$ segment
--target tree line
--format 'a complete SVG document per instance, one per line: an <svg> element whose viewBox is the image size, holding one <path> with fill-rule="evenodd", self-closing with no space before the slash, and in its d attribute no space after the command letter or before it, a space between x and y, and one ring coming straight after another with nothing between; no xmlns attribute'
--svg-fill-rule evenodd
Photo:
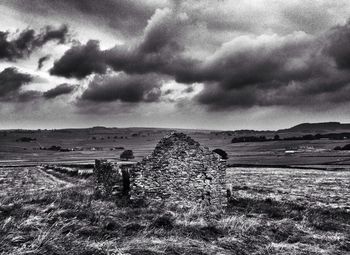
<svg viewBox="0 0 350 255"><path fill-rule="evenodd" d="M268 138L265 136L250 136L234 137L231 141L232 143L253 142L257 142L278 141L284 141L305 140L318 140L322 139L339 140L350 139L350 133L329 133L327 134L318 134L312 135L314 134L309 134L301 136L294 136L282 138L281 139L279 135L276 135L272 138Z"/></svg>

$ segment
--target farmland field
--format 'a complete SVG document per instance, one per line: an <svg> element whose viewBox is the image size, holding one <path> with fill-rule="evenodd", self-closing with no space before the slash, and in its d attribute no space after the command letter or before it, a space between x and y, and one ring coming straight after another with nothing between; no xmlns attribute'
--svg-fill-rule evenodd
<svg viewBox="0 0 350 255"><path fill-rule="evenodd" d="M283 254L350 254L350 151L333 151L334 146L343 146L350 142L346 140L278 141L242 143L231 143L232 135L212 133L208 131L185 130L191 137L210 149L221 148L228 153L227 183L232 192L227 209L220 211L208 211L196 206L189 208L173 204L134 205L122 200L102 199L94 195L94 181L91 176L70 175L66 172L43 167L42 164L63 165L69 169L86 166L78 169L88 169L96 158L119 160L120 153L125 149L132 149L136 158L132 161L138 161L151 152L159 139L173 130L166 129L149 129L145 128L119 129L94 128L79 130L15 130L0 134L0 254L63 255L136 254L228 254L246 255ZM46 150L51 146L59 146L70 151ZM34 140L29 142L19 142L20 137L28 137Z"/></svg>
<svg viewBox="0 0 350 255"><path fill-rule="evenodd" d="M286 201L295 203L306 206L317 206L327 208L339 208L348 210L350 213L350 171L325 171L305 169L266 168L230 168L228 171L228 176L234 192L234 196L242 198L252 198L261 200L266 199L271 199L280 202Z"/></svg>
<svg viewBox="0 0 350 255"><path fill-rule="evenodd" d="M23 130L0 133L0 165L37 164L50 162L65 163L93 163L95 158L118 159L124 148L133 150L136 162L140 160L151 152L159 139L174 130L168 129L134 128L92 128L79 130L46 130L37 131ZM185 132L203 145L211 149L220 148L225 150L229 157L228 164L269 165L305 165L341 166L346 169L350 169L350 151L333 151L334 147L350 143L348 140L322 140L300 141L277 141L242 143L231 143L232 136L222 134L218 135L209 131L187 130L178 130ZM41 150L40 147L60 146L63 148L72 149L72 151L60 152L48 150ZM17 142L20 137L29 137L36 140L31 142ZM286 154L287 150L293 150L294 154Z"/></svg>
<svg viewBox="0 0 350 255"><path fill-rule="evenodd" d="M0 184L1 188L0 193L0 197L9 196L17 194L26 194L35 193L46 190L53 190L64 187L69 186L69 182L64 182L58 179L51 175L47 174L35 167L29 167L27 168L4 168L0 169Z"/></svg>
<svg viewBox="0 0 350 255"><path fill-rule="evenodd" d="M26 194L27 195L33 194L34 195L40 192L51 191L57 191L66 188L74 186L80 183L84 182L84 180L73 179L58 173L50 174L49 171L44 171L41 167L10 167L0 168L0 198L4 197L20 195Z"/></svg>
<svg viewBox="0 0 350 255"><path fill-rule="evenodd" d="M0 168L1 182L0 205L0 254L107 254L277 254L350 254L350 234L349 181L350 171L325 171L302 169L274 168L231 168L227 169L228 183L232 185L233 193L226 211L211 211L211 218L207 216L208 212L199 207L185 208L174 205L131 206L121 201L101 200L93 195L93 183L91 179L81 179L74 177L55 175L36 167Z"/></svg>

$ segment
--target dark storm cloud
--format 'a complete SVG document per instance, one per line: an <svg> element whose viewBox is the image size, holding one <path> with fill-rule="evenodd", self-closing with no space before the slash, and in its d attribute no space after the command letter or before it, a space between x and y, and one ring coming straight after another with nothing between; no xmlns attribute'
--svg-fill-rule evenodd
<svg viewBox="0 0 350 255"><path fill-rule="evenodd" d="M49 90L43 93L44 98L49 99L55 98L59 96L72 93L76 88L78 86L74 85L73 85L65 83L63 84L61 84L52 89Z"/></svg>
<svg viewBox="0 0 350 255"><path fill-rule="evenodd" d="M192 93L194 90L195 89L191 86L189 86L181 92L186 93Z"/></svg>
<svg viewBox="0 0 350 255"><path fill-rule="evenodd" d="M82 78L92 73L104 73L108 65L116 71L122 71L133 74L157 73L163 75L170 75L178 82L184 83L205 82L218 82L230 88L274 80L283 81L294 79L306 79L317 65L312 63L290 64L288 62L305 62L303 58L312 47L312 40L303 33L293 34L282 39L277 36L263 37L241 36L224 45L205 61L188 57L185 53L185 47L179 39L183 28L190 24L190 21L181 18L169 9L163 9L155 12L144 31L144 35L139 42L130 46L118 45L111 49L104 51L100 51L96 43L89 43L85 46L74 47L66 52L62 58L55 63L51 73L61 76ZM89 47L89 54L85 53L84 49ZM81 72L82 68L87 71ZM59 69L66 69L64 72ZM83 64L77 65L78 62Z"/></svg>
<svg viewBox="0 0 350 255"><path fill-rule="evenodd" d="M68 34L68 27L64 25L56 29L50 26L44 27L38 34L32 29L27 29L22 31L13 39L9 39L10 35L8 32L4 32L0 31L0 59L13 60L29 56L34 50L41 47L46 43L50 41L56 41L61 44L66 42Z"/></svg>
<svg viewBox="0 0 350 255"><path fill-rule="evenodd" d="M204 90L198 95L195 98L197 102L204 105L208 105L210 110L222 110L227 108L236 107L246 107L251 106L256 104L258 100L257 93L252 89L248 89L244 88L239 90L227 91L223 89L217 84L211 84L210 86L207 84Z"/></svg>
<svg viewBox="0 0 350 255"><path fill-rule="evenodd" d="M264 86L264 84L258 84L241 88L228 90L218 84L206 84L203 90L199 94L195 96L195 100L200 104L208 106L210 110L222 110L229 109L246 108L254 106L282 106L319 109L336 105L348 101L349 96L345 92L350 90L350 75L348 73L342 77L329 75L328 79L326 76L313 78L305 81L291 81L287 83L283 82L277 83L273 86Z"/></svg>
<svg viewBox="0 0 350 255"><path fill-rule="evenodd" d="M188 54L186 44L183 40L183 32L193 26L193 20L168 8L157 10L149 20L139 41L132 44L120 45L101 51L97 41L90 41L85 45L74 46L59 59L51 70L51 74L67 77L73 77L81 79L93 73L104 74L109 66L113 71L126 73L129 81L133 76L148 75L152 73L152 77L167 77L181 83L203 83L204 89L195 97L195 101L212 109L226 109L240 107L283 105L303 105L312 104L312 99L323 100L333 97L337 98L341 97L340 91L344 91L349 84L350 77L346 69L350 68L349 24L335 27L323 34L315 36L302 32L295 32L285 35L272 34L260 35L244 35L236 36L230 41L223 44L214 52L204 58L195 58ZM144 88L131 85L128 92L125 79L118 76L105 82L98 82L94 81L84 93L82 99L101 102L118 100L125 101L144 101Z"/></svg>
<svg viewBox="0 0 350 255"><path fill-rule="evenodd" d="M130 76L126 74L122 73L117 75L100 76L96 76L90 83L88 87L81 96L81 100L86 101L103 102L107 102L118 101L131 103L146 102L154 102L159 100L161 93L160 88L161 84L159 80L154 76L150 75L134 75Z"/></svg>
<svg viewBox="0 0 350 255"><path fill-rule="evenodd" d="M16 68L10 67L9 67L0 72L0 98L5 97L11 94L12 93L17 93L17 91L19 91L22 86L32 81L32 77L28 74L19 72Z"/></svg>
<svg viewBox="0 0 350 255"><path fill-rule="evenodd" d="M42 92L37 91L33 90L27 90L29 91L24 91L19 93L11 99L14 101L23 103L25 102L29 102L42 97Z"/></svg>
<svg viewBox="0 0 350 255"><path fill-rule="evenodd" d="M174 13L169 9L162 10L157 10L148 23L148 24L140 41L130 45L118 45L110 49L103 51L99 50L99 45L97 41L90 41L85 45L74 46L65 53L62 58L55 62L54 67L49 71L52 74L69 78L73 77L81 79L93 73L104 74L108 65L115 71L123 71L130 74L139 74L156 73L174 76L176 80L183 82L191 82L195 80L191 71L195 66L198 61L188 58L183 58L184 47L177 41L181 34L182 26L186 24L187 20L182 20Z"/></svg>
<svg viewBox="0 0 350 255"><path fill-rule="evenodd" d="M68 78L76 78L81 79L93 73L97 73L101 74L105 73L107 68L103 54L104 53L100 51L99 42L94 40L89 40L86 45L81 45L79 44L74 46L66 52L59 60L55 62L53 67L50 71L50 74L54 75L61 76Z"/></svg>
<svg viewBox="0 0 350 255"><path fill-rule="evenodd" d="M184 45L180 42L181 34L190 22L176 13L169 9L158 9L148 22L141 40L137 43L128 47L118 45L111 49L105 51L106 63L116 71L123 71L131 74L135 73L139 74L154 73L169 75L174 76L176 80L185 82L189 73L197 61L190 58L186 58L182 56L185 50Z"/></svg>
<svg viewBox="0 0 350 255"><path fill-rule="evenodd" d="M74 19L88 19L101 26L106 26L120 31L124 34L136 34L142 31L142 29L154 12L154 11L161 3L149 1L125 0L103 0L105 1L87 0L82 1L80 0L33 0L29 1L25 0L6 0L3 2L7 5L23 11L24 12L42 16Z"/></svg>
<svg viewBox="0 0 350 255"><path fill-rule="evenodd" d="M329 107L348 101L348 96L344 92L349 90L350 84L350 72L346 69L350 68L348 60L350 56L350 47L349 24L332 29L320 37L290 36L285 37L280 41L277 37L273 40L255 40L250 46L248 41L237 45L222 54L214 54L213 60L209 60L205 66L206 72L210 80L205 81L204 88L195 98L196 101L214 110L230 109L255 106L272 106L277 105L303 107L325 106ZM214 79L212 75L218 75Z"/></svg>
<svg viewBox="0 0 350 255"><path fill-rule="evenodd" d="M62 25L62 26L56 29L51 26L46 26L41 32L36 40L40 47L41 46L49 41L56 40L59 44L63 44L66 43L68 39L67 34L68 36L68 26L66 25Z"/></svg>
<svg viewBox="0 0 350 255"><path fill-rule="evenodd" d="M43 67L44 63L50 59L50 55L45 55L47 56L44 56L40 58L39 58L38 62L38 66L37 69L39 70Z"/></svg>
<svg viewBox="0 0 350 255"><path fill-rule="evenodd" d="M334 58L334 60L339 68L342 69L350 69L350 19L345 25L341 26L337 26L330 30L329 35L329 43L325 50L330 56Z"/></svg>
<svg viewBox="0 0 350 255"><path fill-rule="evenodd" d="M227 89L234 89L257 84L273 85L279 82L284 82L292 80L304 80L309 78L314 69L321 68L317 63L308 58L314 42L306 36L302 35L292 35L282 38L275 36L257 37L243 36L235 39L230 42L225 44L210 58L204 64L200 74L201 80L218 82Z"/></svg>
<svg viewBox="0 0 350 255"><path fill-rule="evenodd" d="M33 80L32 76L28 74L19 72L16 68L11 67L7 68L0 72L0 101L5 102L15 102L20 103L32 101L41 97L41 92L32 90L22 91L23 86L29 83Z"/></svg>

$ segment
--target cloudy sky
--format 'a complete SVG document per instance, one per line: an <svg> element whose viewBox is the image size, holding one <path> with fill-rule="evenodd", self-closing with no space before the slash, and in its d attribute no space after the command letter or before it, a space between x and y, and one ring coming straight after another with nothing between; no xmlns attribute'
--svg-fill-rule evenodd
<svg viewBox="0 0 350 255"><path fill-rule="evenodd" d="M0 128L50 128L103 126L141 126L213 129L279 129L303 122L340 121L350 123L350 2L346 0L329 1L325 0L198 0L194 1L170 0L84 0L1 0L0 8Z"/></svg>

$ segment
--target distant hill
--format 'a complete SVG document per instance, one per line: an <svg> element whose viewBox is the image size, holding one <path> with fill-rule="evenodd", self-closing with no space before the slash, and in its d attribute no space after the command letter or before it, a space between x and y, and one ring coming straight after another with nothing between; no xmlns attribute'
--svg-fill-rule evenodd
<svg viewBox="0 0 350 255"><path fill-rule="evenodd" d="M341 133L350 132L350 123L330 122L321 122L319 123L302 123L297 125L290 128L275 130L250 130L246 129L231 131L212 131L211 134L218 136L218 135L225 136L241 137L246 136L266 136L266 138L273 138L277 134L281 136L282 138L286 137L295 136L302 136L306 134L322 134L337 133Z"/></svg>
<svg viewBox="0 0 350 255"><path fill-rule="evenodd" d="M320 123L303 123L292 127L287 129L281 129L276 132L281 133L292 133L296 132L307 133L316 133L335 132L339 132L350 131L350 125L349 123L331 122L322 122Z"/></svg>
<svg viewBox="0 0 350 255"><path fill-rule="evenodd" d="M75 128L53 129L42 129L34 130L16 129L0 130L0 133L22 133L26 134L29 133L63 133L79 134L99 135L119 133L125 135L129 133L159 133L157 132L169 133L173 131L182 132L189 134L209 134L217 136L231 136L235 137L246 136L255 136L260 135L268 137L273 137L277 134L287 135L289 134L293 135L312 134L317 134L350 132L350 123L330 122L321 122L319 123L302 123L289 128L276 130L255 130L251 129L229 130L223 131L225 130L196 129L168 128L144 127L112 127L96 126L88 128Z"/></svg>

